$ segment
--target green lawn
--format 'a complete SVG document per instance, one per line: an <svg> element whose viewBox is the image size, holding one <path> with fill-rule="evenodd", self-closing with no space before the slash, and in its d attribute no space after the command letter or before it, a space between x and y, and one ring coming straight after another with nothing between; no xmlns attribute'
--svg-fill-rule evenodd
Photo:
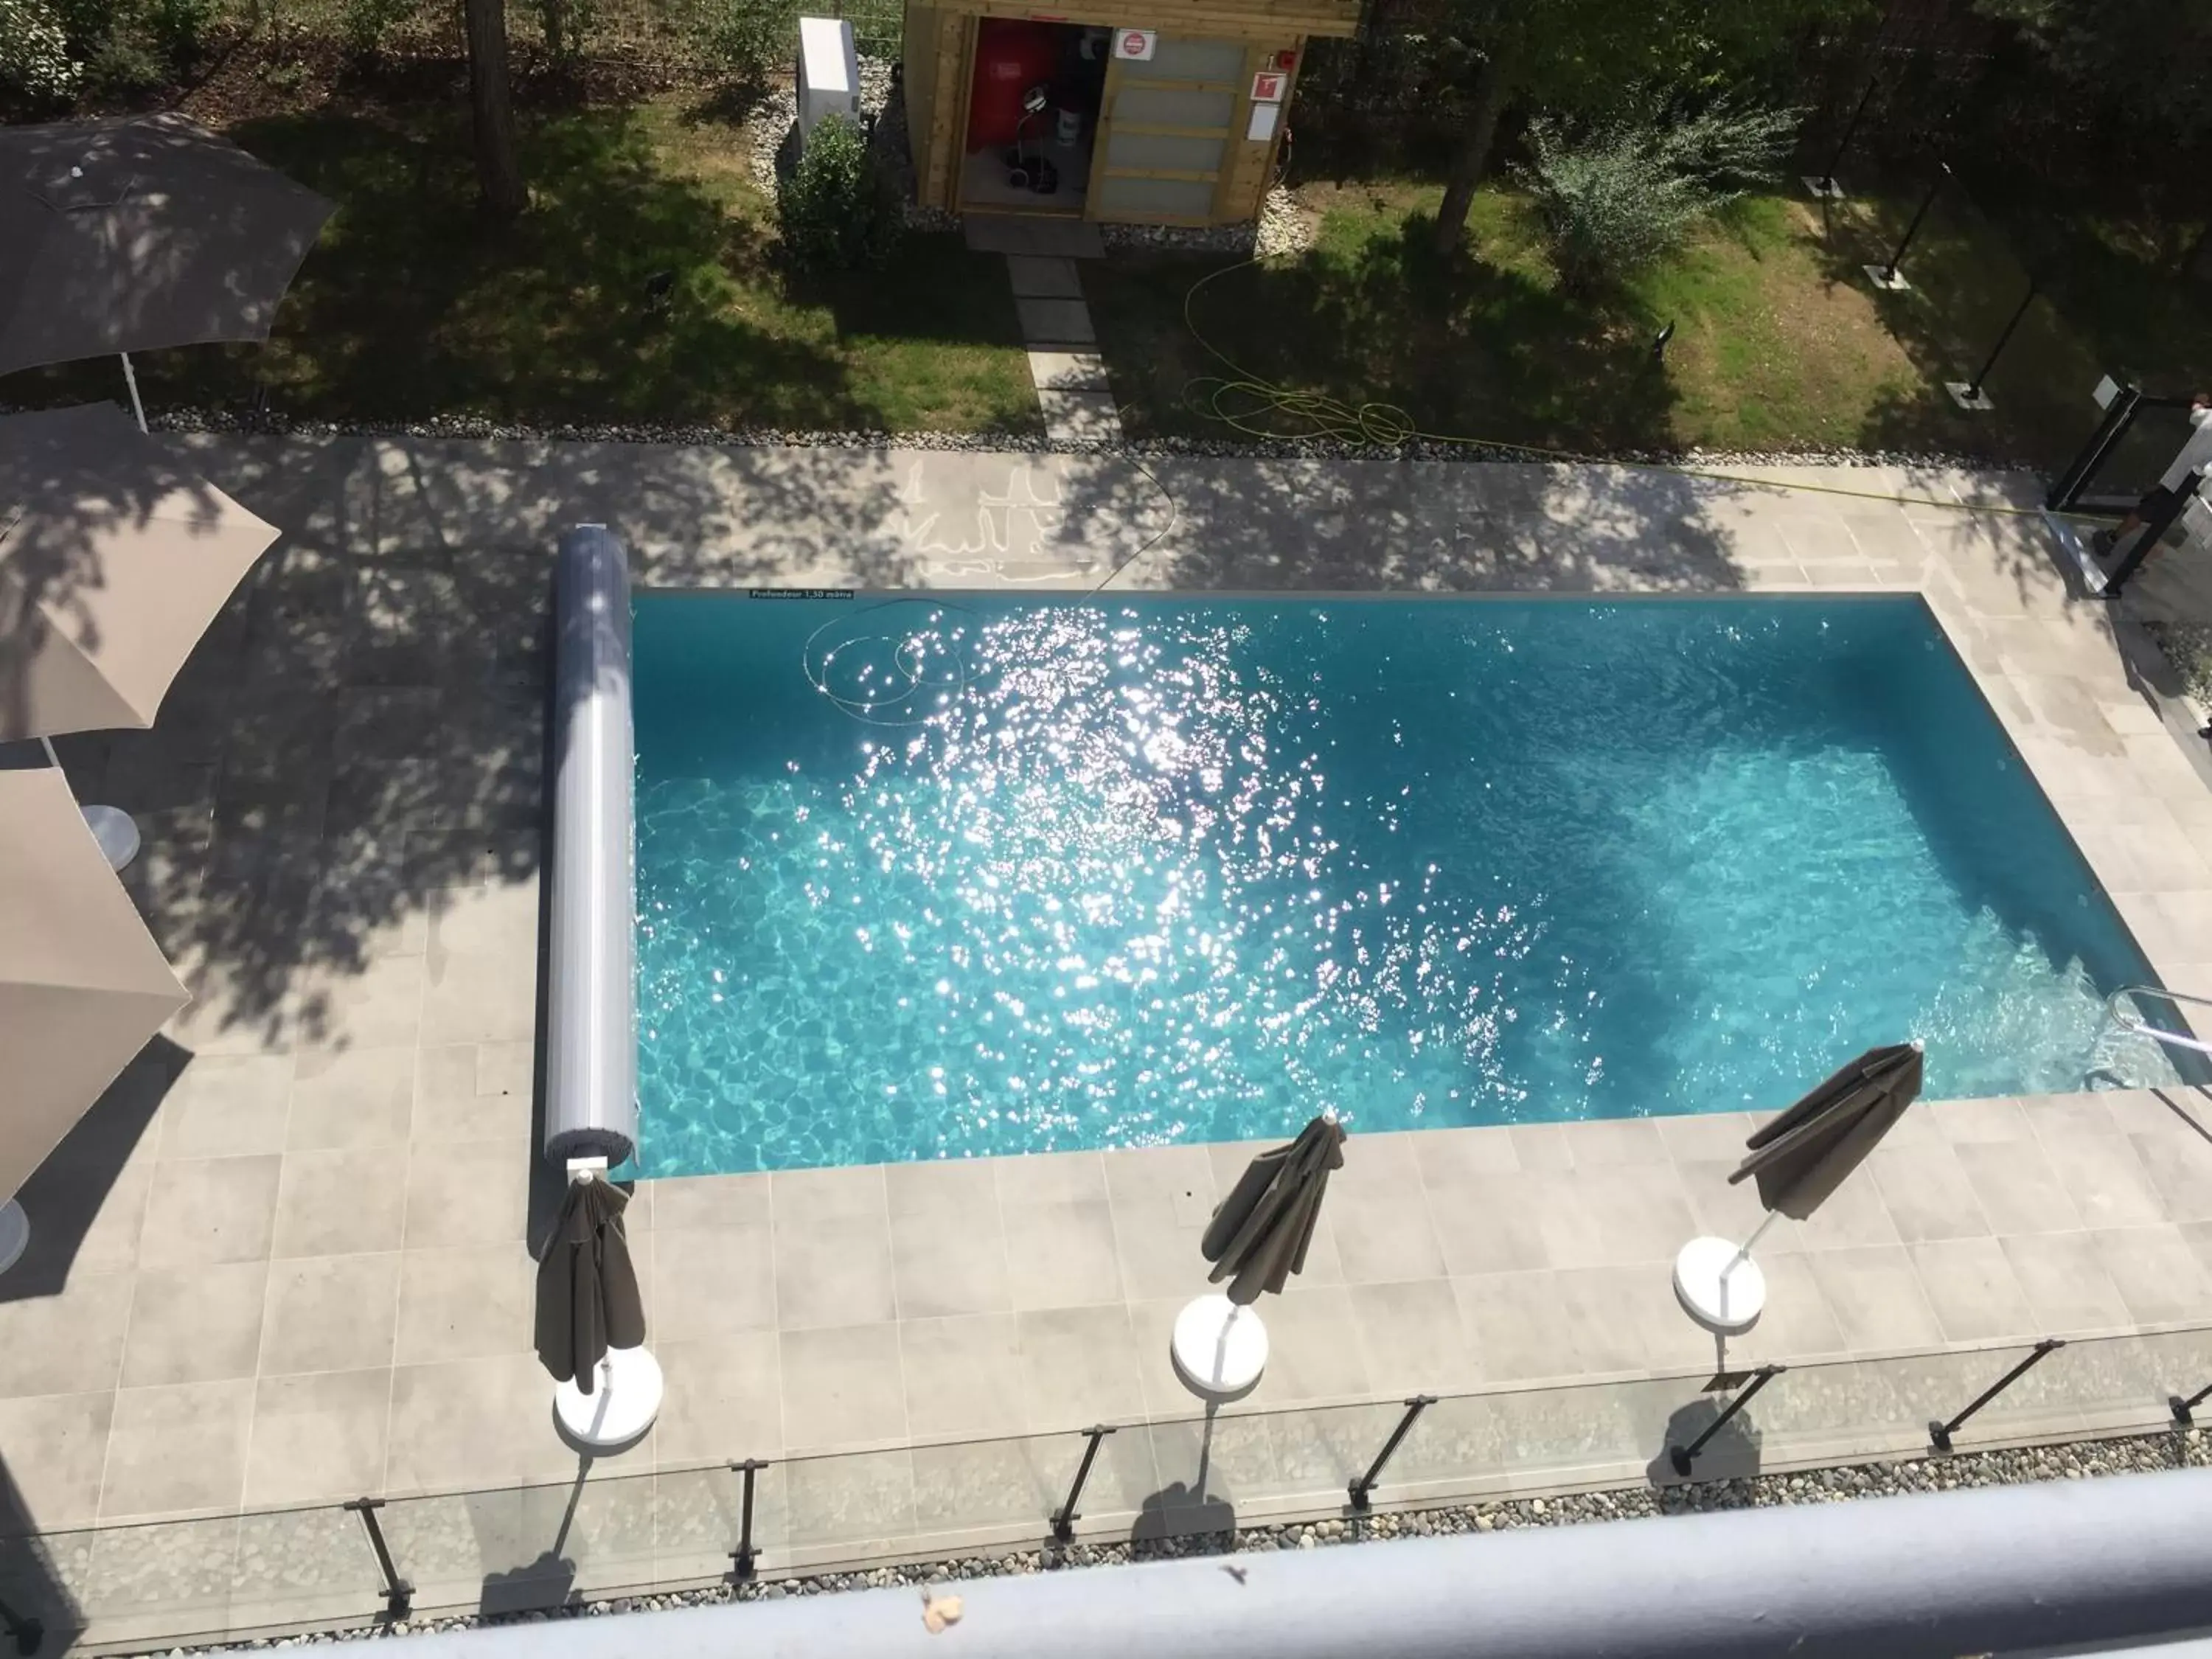
<svg viewBox="0 0 2212 1659"><path fill-rule="evenodd" d="M1317 246L1305 255L1221 275L1190 300L1196 328L1250 376L1351 406L1376 402L1401 408L1422 431L1566 448L1899 447L2056 462L2070 454L2095 421L2089 393L2101 371L2130 362L2212 365L2212 335L2176 285L2109 240L2081 246L2024 323L1987 383L1994 414L1961 414L1941 387L1978 367L2027 285L2009 235L1956 199L1932 213L1905 264L1911 293L1876 295L1859 268L1885 254L1914 204L1885 196L1829 210L1782 193L1740 200L1675 257L1601 300L1561 291L1522 197L1494 188L1477 197L1465 264L1448 270L1430 248L1437 185L1386 180L1304 186L1302 197L1322 215ZM1184 328L1184 297L1219 261L1152 255L1086 270L1105 354L1127 415L1142 430L1221 435L1203 376L1227 373ZM1668 321L1676 327L1663 367L1651 362L1652 335Z"/></svg>
<svg viewBox="0 0 2212 1659"><path fill-rule="evenodd" d="M242 402L259 374L276 410L297 416L398 421L459 413L536 422L640 421L823 428L1034 430L1039 421L1001 262L969 254L953 235L910 237L890 274L788 289L769 259L774 214L749 179L738 132L671 100L627 107L525 116L523 160L534 206L512 226L489 226L478 218L463 108L330 111L245 123L232 135L257 155L341 204L289 295L267 349L208 347L147 355L138 365L148 402ZM12 380L0 398L120 394L112 363ZM656 311L648 284L659 272L674 273L669 303Z"/></svg>

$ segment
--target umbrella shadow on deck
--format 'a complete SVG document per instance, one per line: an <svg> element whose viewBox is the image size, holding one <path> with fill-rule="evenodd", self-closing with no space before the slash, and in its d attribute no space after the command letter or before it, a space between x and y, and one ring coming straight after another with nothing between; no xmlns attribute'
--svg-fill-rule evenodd
<svg viewBox="0 0 2212 1659"><path fill-rule="evenodd" d="M1648 1481L1656 1488L1755 1476L1760 1470L1763 1434L1756 1420L1757 1405L1753 1404L1721 1423L1735 1395L1728 1392L1701 1395L1679 1407L1668 1417L1662 1443L1645 1469ZM1674 1461L1674 1450L1692 1448L1717 1424L1722 1425L1697 1450L1689 1474L1680 1472Z"/></svg>

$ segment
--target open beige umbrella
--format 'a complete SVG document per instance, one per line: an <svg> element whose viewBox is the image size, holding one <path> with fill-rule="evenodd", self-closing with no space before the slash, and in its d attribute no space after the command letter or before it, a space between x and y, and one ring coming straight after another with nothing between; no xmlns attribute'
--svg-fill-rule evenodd
<svg viewBox="0 0 2212 1659"><path fill-rule="evenodd" d="M334 205L180 114L161 114L0 129L0 373L109 354L121 356L141 429L145 426L129 353L199 343L265 341L277 306Z"/></svg>
<svg viewBox="0 0 2212 1659"><path fill-rule="evenodd" d="M0 1100L0 1270L14 1262L27 1239L28 1222L14 1195L167 1018L190 1000L84 825L61 773L50 769L0 770L0 1054L6 1058Z"/></svg>
<svg viewBox="0 0 2212 1659"><path fill-rule="evenodd" d="M150 727L173 679L234 589L278 532L142 435L114 404L97 404L0 417L0 741L41 738L82 730ZM112 857L135 850L136 834L112 808L86 810Z"/></svg>

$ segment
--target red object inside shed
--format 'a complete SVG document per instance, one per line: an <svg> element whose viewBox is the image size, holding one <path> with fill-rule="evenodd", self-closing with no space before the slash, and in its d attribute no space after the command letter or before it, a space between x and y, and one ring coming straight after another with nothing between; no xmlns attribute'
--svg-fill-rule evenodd
<svg viewBox="0 0 2212 1659"><path fill-rule="evenodd" d="M1024 94L1034 86L1051 84L1060 59L1054 25L1014 19L985 18L979 24L966 145L970 153L1014 143Z"/></svg>

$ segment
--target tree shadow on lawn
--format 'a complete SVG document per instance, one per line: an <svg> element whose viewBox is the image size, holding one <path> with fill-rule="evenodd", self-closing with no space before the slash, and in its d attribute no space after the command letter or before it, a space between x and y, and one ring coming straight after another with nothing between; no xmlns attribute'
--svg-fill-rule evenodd
<svg viewBox="0 0 2212 1659"><path fill-rule="evenodd" d="M1346 405L1395 404L1422 432L1477 441L1609 451L1668 447L1674 394L1652 356L1646 320L1628 299L1567 295L1523 273L1480 263L1452 267L1433 252L1433 220L1418 212L1346 254L1323 247L1295 262L1238 269L1210 282L1191 299L1188 314L1214 347L1245 374L1295 392L1327 394ZM1191 380L1233 374L1185 328L1182 295L1208 270L1200 262L1162 258L1109 267L1095 294L1111 368L1145 423L1158 429L1229 436L1185 396ZM1295 419L1261 412L1252 423L1293 436Z"/></svg>
<svg viewBox="0 0 2212 1659"><path fill-rule="evenodd" d="M153 355L141 367L149 403L246 403L258 375L280 412L312 417L398 422L453 412L520 421L870 428L914 424L896 380L854 347L853 329L928 347L1014 346L1018 337L1010 299L932 247L880 297L786 293L758 219L729 211L704 183L668 166L635 109L584 109L525 120L522 161L533 207L509 225L480 216L464 111L410 108L372 113L328 111L247 122L234 134L246 149L341 205L284 302L267 349L204 348ZM997 407L984 368L965 361L967 403ZM82 386L52 389L112 397L112 365ZM970 293L1000 300L996 313Z"/></svg>

